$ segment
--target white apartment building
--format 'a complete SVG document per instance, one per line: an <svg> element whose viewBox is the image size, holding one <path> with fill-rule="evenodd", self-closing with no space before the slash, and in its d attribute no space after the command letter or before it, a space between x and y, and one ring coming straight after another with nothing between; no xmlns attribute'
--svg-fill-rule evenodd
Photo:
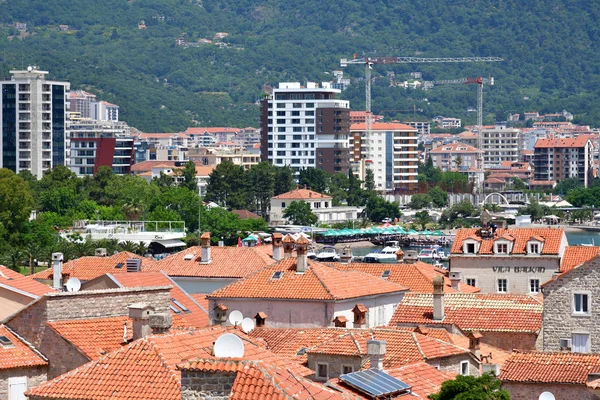
<svg viewBox="0 0 600 400"><path fill-rule="evenodd" d="M350 109L348 101L334 99L341 90L331 88L329 83L325 82L321 86L311 81L304 87L297 82L284 82L274 89L272 95L261 100L261 157L263 161L268 161L277 166L290 166L296 171L311 167L333 172L347 171L349 154L348 144Z"/></svg>
<svg viewBox="0 0 600 400"><path fill-rule="evenodd" d="M460 142L456 142L443 145L431 150L428 154L432 159L434 166L440 168L443 172L452 171L456 171L468 175L471 182L478 186L483 183L484 173L482 166L483 156L483 152L474 147Z"/></svg>
<svg viewBox="0 0 600 400"><path fill-rule="evenodd" d="M398 123L382 123L376 122L371 125L370 135L367 135L364 123L354 124L350 127L351 135L349 140L351 159L353 167L353 171L357 171L360 178L364 180L367 169L373 170L376 190L388 192L411 192L417 188L418 183L417 179L418 171L417 129L407 125Z"/></svg>
<svg viewBox="0 0 600 400"><path fill-rule="evenodd" d="M119 106L105 101L96 101L96 94L89 93L82 90L79 90L70 92L69 100L70 102L70 111L73 112L79 113L82 118L90 118L94 120L100 120L104 121L108 120L113 121L118 121Z"/></svg>
<svg viewBox="0 0 600 400"><path fill-rule="evenodd" d="M521 130L514 128L508 128L500 126L494 127L486 127L482 128L482 149L484 152L484 168L487 169L491 167L500 165L504 161L516 162L519 161L520 153L522 146L522 134Z"/></svg>
<svg viewBox="0 0 600 400"><path fill-rule="evenodd" d="M91 118L96 120L111 121L119 121L119 106L105 101L100 101L98 102L94 102L91 104L90 115Z"/></svg>
<svg viewBox="0 0 600 400"><path fill-rule="evenodd" d="M10 80L0 81L1 94L0 101L0 117L2 157L0 159L0 167L11 169L17 173L26 170L31 172L36 178L40 179L45 171L59 165L64 165L67 157L66 148L66 123L68 112L70 83L46 80L47 71L42 71L35 67L28 67L28 70L14 70L9 72L13 75Z"/></svg>

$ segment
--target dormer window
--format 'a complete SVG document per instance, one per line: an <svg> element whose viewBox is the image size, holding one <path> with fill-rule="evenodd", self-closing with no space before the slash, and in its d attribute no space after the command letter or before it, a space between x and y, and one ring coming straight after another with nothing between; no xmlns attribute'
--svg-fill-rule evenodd
<svg viewBox="0 0 600 400"><path fill-rule="evenodd" d="M527 243L527 253L530 254L537 254L537 255L541 254L543 249L544 239L540 237L537 236L533 236Z"/></svg>
<svg viewBox="0 0 600 400"><path fill-rule="evenodd" d="M539 244L537 243L530 243L529 246L529 253L532 254L538 254L540 253Z"/></svg>
<svg viewBox="0 0 600 400"><path fill-rule="evenodd" d="M470 238L463 241L463 253L466 254L477 254L480 244L477 240L471 239Z"/></svg>
<svg viewBox="0 0 600 400"><path fill-rule="evenodd" d="M496 243L496 254L508 254L508 243Z"/></svg>

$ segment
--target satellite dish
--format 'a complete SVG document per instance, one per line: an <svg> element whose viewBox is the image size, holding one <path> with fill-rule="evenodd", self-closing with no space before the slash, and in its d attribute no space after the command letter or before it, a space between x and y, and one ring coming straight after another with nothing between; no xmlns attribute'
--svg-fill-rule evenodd
<svg viewBox="0 0 600 400"><path fill-rule="evenodd" d="M249 318L244 318L241 323L241 328L243 332L248 333L249 333L254 330L255 326L255 323L253 319Z"/></svg>
<svg viewBox="0 0 600 400"><path fill-rule="evenodd" d="M241 323L243 319L243 315L240 311L236 310L234 310L229 314L228 321L231 325L237 326L237 325L241 324Z"/></svg>
<svg viewBox="0 0 600 400"><path fill-rule="evenodd" d="M28 66L27 69L27 71L32 71L33 69L33 67L32 66Z"/></svg>
<svg viewBox="0 0 600 400"><path fill-rule="evenodd" d="M66 284L67 291L72 292L76 292L80 290L81 288L81 283L79 279L75 277L73 277L68 280Z"/></svg>
<svg viewBox="0 0 600 400"><path fill-rule="evenodd" d="M550 392L544 392L540 394L539 399L540 400L555 400L555 396Z"/></svg>
<svg viewBox="0 0 600 400"><path fill-rule="evenodd" d="M214 345L214 353L215 357L224 358L240 358L244 356L244 345L241 339L234 334L228 333L220 336L216 341Z"/></svg>

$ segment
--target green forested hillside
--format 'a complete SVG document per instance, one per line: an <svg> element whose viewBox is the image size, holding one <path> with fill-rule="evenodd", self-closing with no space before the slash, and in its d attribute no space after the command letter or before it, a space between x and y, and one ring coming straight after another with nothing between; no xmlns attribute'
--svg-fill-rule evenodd
<svg viewBox="0 0 600 400"><path fill-rule="evenodd" d="M506 113L533 110L552 112L566 109L574 113L579 122L595 125L600 121L600 108L596 107L600 98L600 0L470 0L466 1L432 0L418 2L406 0L340 0L332 1L298 0L87 0L0 0L0 76L7 77L9 69L35 64L50 72L53 78L71 81L74 88L83 88L121 106L122 118L143 131L174 131L194 125L214 125L259 126L257 101L263 92L263 85L282 81L331 80L328 72L339 68L339 58L353 55L446 57L497 56L505 58L506 62L483 64L442 64L377 66L374 72L373 111L423 109L422 118L440 114L465 118L467 123L475 121L475 113L467 113L467 108L476 106L475 87L465 85L436 87L426 92L390 87L385 77L388 70L395 71L397 80L406 80L411 71L422 71L425 80L448 79L482 75L495 77L497 85L486 89L484 104L486 120L490 122ZM364 108L364 82L358 80L364 72L360 66L349 66L345 72L357 80L344 94L355 110ZM216 32L227 32L229 48L206 45L186 48L174 45L176 40L184 31L187 42L213 37ZM26 22L29 34L20 36L13 26L15 22ZM412 113L390 112L385 115L412 118ZM58 24L69 24L69 32L58 31ZM148 28L140 30L137 24L143 20Z"/></svg>

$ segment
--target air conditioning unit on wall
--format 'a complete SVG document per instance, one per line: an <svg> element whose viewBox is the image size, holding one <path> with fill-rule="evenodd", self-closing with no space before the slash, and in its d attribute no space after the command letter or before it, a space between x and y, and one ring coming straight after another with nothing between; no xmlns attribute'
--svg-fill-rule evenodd
<svg viewBox="0 0 600 400"><path fill-rule="evenodd" d="M571 349L572 345L572 339L568 338L569 339L565 338L566 339L560 339L560 348L563 349Z"/></svg>

